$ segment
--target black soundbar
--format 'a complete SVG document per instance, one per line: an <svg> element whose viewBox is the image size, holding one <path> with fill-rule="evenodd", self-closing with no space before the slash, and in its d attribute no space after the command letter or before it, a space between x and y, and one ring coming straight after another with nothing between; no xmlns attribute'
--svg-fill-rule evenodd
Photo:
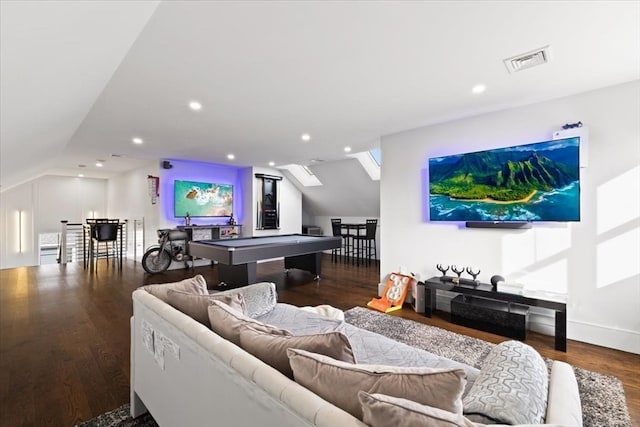
<svg viewBox="0 0 640 427"><path fill-rule="evenodd" d="M501 221L471 221L465 223L467 228L480 228L503 229L527 229L532 228L531 222L527 222Z"/></svg>

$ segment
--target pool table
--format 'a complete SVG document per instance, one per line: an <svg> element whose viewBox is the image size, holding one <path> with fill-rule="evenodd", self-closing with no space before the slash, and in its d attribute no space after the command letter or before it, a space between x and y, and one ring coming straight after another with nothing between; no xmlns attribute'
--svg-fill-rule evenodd
<svg viewBox="0 0 640 427"><path fill-rule="evenodd" d="M218 277L223 284L237 286L247 285L256 282L256 269L257 261L262 260L284 257L286 270L294 268L305 270L311 272L318 279L321 273L322 251L336 249L341 247L341 237L330 237L293 234L272 236L243 238L223 240L202 240L189 242L189 252L191 256L213 260L218 262L219 273Z"/></svg>

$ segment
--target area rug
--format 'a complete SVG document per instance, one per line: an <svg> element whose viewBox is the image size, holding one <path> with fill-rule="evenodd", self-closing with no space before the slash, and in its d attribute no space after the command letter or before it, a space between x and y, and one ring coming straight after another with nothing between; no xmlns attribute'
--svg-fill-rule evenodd
<svg viewBox="0 0 640 427"><path fill-rule="evenodd" d="M377 312L363 307L355 307L345 312L345 321L353 325L394 339L407 344L456 361L480 368L484 359L495 344L441 329L410 320ZM584 427L632 427L622 383L618 378L601 374L573 366L577 381L582 404ZM548 365L552 362L547 358Z"/></svg>
<svg viewBox="0 0 640 427"><path fill-rule="evenodd" d="M131 418L130 413L130 404L125 404L125 405L101 415L91 420L76 425L76 427L159 427L153 419L148 413L135 419Z"/></svg>
<svg viewBox="0 0 640 427"><path fill-rule="evenodd" d="M384 314L362 307L355 307L345 312L345 321L361 328L372 331L410 345L456 361L480 368L484 359L495 344L398 317ZM584 427L632 427L622 383L617 378L574 367L582 403ZM121 407L78 425L77 427L158 427L152 417L147 414L134 420L129 416L129 403Z"/></svg>

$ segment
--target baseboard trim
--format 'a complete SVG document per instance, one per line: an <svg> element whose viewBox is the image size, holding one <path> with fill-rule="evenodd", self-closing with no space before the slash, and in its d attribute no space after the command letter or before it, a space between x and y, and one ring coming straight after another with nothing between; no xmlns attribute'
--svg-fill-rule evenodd
<svg viewBox="0 0 640 427"><path fill-rule="evenodd" d="M606 326L599 325L587 322L572 320L568 322L567 328L568 338L570 339L632 353L636 354L640 354L640 332Z"/></svg>

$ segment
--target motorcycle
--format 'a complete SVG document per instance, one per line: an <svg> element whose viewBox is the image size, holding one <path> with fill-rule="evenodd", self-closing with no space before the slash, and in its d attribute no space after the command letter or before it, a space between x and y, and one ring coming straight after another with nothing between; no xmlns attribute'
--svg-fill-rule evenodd
<svg viewBox="0 0 640 427"><path fill-rule="evenodd" d="M193 259L188 253L186 247L189 237L187 233L183 231L171 229L162 229L157 231L158 235L158 244L148 248L144 254L142 260L142 266L147 273L154 274L166 271L170 265L172 261L184 262L187 269L189 260ZM184 245L178 244L179 241L183 241Z"/></svg>

